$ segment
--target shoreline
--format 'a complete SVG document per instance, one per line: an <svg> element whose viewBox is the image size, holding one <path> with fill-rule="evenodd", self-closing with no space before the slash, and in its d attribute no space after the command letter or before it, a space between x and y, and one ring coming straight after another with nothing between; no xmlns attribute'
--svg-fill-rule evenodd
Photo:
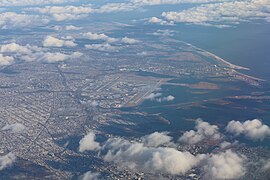
<svg viewBox="0 0 270 180"><path fill-rule="evenodd" d="M218 62L218 61L222 64L220 65L224 64L227 68L231 68L231 71L237 75L241 76L242 77L253 81L262 82L266 82L266 80L264 79L258 78L251 75L248 75L244 73L237 71L238 70L244 70L248 71L251 69L249 68L233 64L212 53L208 51L201 48L199 48L189 43L182 41L180 42L182 42L194 49L197 52L202 55L205 56L212 58ZM221 66L219 65L217 64L217 66ZM251 84L255 84L257 83L253 83Z"/></svg>
<svg viewBox="0 0 270 180"><path fill-rule="evenodd" d="M180 41L191 47L201 54L205 56L213 58L218 61L220 61L220 62L225 64L228 67L233 69L242 70L250 70L250 68L245 67L233 64L218 56L208 51L201 48L195 46L189 43L182 41Z"/></svg>

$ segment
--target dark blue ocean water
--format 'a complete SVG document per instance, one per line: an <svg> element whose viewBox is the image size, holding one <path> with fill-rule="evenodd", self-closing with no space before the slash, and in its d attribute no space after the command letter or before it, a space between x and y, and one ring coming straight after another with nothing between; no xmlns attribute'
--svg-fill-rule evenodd
<svg viewBox="0 0 270 180"><path fill-rule="evenodd" d="M270 81L270 70L269 72L270 64L270 23L260 22L255 22L251 23L245 24L240 24L233 28L226 28L222 29L205 27L199 26L189 26L179 25L179 27L175 29L177 38L185 41L211 52L232 63L235 64L250 68L250 71L244 72L251 75L265 79Z"/></svg>
<svg viewBox="0 0 270 180"><path fill-rule="evenodd" d="M248 95L253 92L260 91L264 92L269 91L270 73L269 69L270 65L270 24L262 22L250 22L252 23L236 25L238 27L220 29L216 28L191 25L185 25L181 24L171 27L159 27L152 25L134 26L130 29L128 27L124 30L114 32L117 34L127 34L130 32L137 32L132 35L138 38L152 38L151 36L145 37L145 33L156 32L157 28L174 30L175 39L186 42L213 53L231 63L250 68L250 71L243 71L244 73L267 80L263 88L259 89L240 82L234 83L226 83L216 82L221 87L220 90L209 90L201 94L195 91L185 87L167 86L163 86L161 92L164 96L168 95L172 95L176 97L175 101L159 103L147 101L138 107L140 111L152 114L160 113L162 117L168 119L171 123L168 125L163 125L152 123L152 128L143 128L146 134L155 130L164 131L177 132L189 130L194 128L194 123L191 119L201 118L208 122L218 125L223 133L226 125L229 121L234 120L244 121L257 118L262 119L264 123L270 126L270 101L238 100L226 99L227 96L240 95ZM270 139L257 143L250 141L250 145L256 145L260 144L270 147ZM179 83L194 83L194 80L187 80L179 79ZM210 99L221 99L206 102L202 104L200 101ZM184 103L191 103L192 102L200 102L197 104L184 106ZM228 104L223 104L221 100L231 102ZM179 106L166 106L172 104L179 104ZM209 79L205 81L212 82ZM196 90L201 92L205 90ZM239 88L239 90L231 90Z"/></svg>

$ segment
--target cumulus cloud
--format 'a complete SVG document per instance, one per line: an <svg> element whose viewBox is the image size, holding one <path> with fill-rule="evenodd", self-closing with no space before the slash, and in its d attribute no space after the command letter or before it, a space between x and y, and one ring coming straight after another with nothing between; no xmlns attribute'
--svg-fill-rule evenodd
<svg viewBox="0 0 270 180"><path fill-rule="evenodd" d="M112 162L124 169L129 168L130 170L137 171L157 173L162 173L174 175L183 175L190 171L193 168L197 167L204 171L204 179L237 179L245 175L246 171L245 163L247 159L244 155L240 155L234 152L230 149L216 153L194 155L187 151L180 151L176 149L176 145L172 142L172 138L166 132L154 132L154 133L141 137L141 142L133 141L129 141L122 138L114 138L112 137L108 139L101 145L95 141L95 135L91 133L87 141L89 144L87 149L96 150L101 158L106 162ZM217 129L209 124L205 124L204 128L208 127ZM80 147L82 141L87 139L84 137L80 143ZM89 176L93 174L90 171Z"/></svg>
<svg viewBox="0 0 270 180"><path fill-rule="evenodd" d="M121 42L128 44L135 44L140 42L141 41L131 38L125 37L121 39Z"/></svg>
<svg viewBox="0 0 270 180"><path fill-rule="evenodd" d="M17 59L25 61L42 61L50 63L68 60L69 59L73 59L78 58L83 55L79 52L74 52L70 54L65 54L57 52L46 52L49 50L35 46L32 46L28 44L24 46L16 43L11 43L9 44L5 44L0 47L0 52L3 53L8 54L8 55L16 58Z"/></svg>
<svg viewBox="0 0 270 180"><path fill-rule="evenodd" d="M270 137L270 127L262 123L261 120L255 119L253 120L248 120L242 123L243 122L237 121L230 121L226 127L226 131L235 135L236 136L238 136L242 134L246 137L253 140L262 140L267 137Z"/></svg>
<svg viewBox="0 0 270 180"><path fill-rule="evenodd" d="M11 152L3 156L0 156L0 171L10 166L15 162L16 158L16 156Z"/></svg>
<svg viewBox="0 0 270 180"><path fill-rule="evenodd" d="M161 97L162 95L162 93L152 93L150 94L145 97L144 98L144 99L153 101L160 102L172 101L176 98L174 96L170 95L165 97Z"/></svg>
<svg viewBox="0 0 270 180"><path fill-rule="evenodd" d="M224 149L231 146L232 144L232 143L225 141L221 143L220 142L220 146L219 144L220 148Z"/></svg>
<svg viewBox="0 0 270 180"><path fill-rule="evenodd" d="M138 40L126 37L122 38L116 38L110 37L103 33L98 34L100 33L86 32L88 33L83 33L82 36L88 39L93 40L99 40L104 41L103 43L99 44L89 44L85 45L85 48L95 50L107 52L117 52L121 49L123 48L122 43L127 44L133 44L141 42ZM111 44L115 43L114 44L114 45Z"/></svg>
<svg viewBox="0 0 270 180"><path fill-rule="evenodd" d="M171 101L175 99L175 97L171 95L170 95L166 97L166 101Z"/></svg>
<svg viewBox="0 0 270 180"><path fill-rule="evenodd" d="M149 20L150 23L158 23L158 24L162 22L163 20L159 18L155 17L151 17Z"/></svg>
<svg viewBox="0 0 270 180"><path fill-rule="evenodd" d="M80 152L89 151L95 151L100 149L101 148L99 143L95 141L96 137L96 135L92 132L90 132L80 140L79 145L79 150Z"/></svg>
<svg viewBox="0 0 270 180"><path fill-rule="evenodd" d="M37 6L43 5L56 4L60 4L70 2L75 2L79 0L3 0L0 2L0 6L30 6L39 5Z"/></svg>
<svg viewBox="0 0 270 180"><path fill-rule="evenodd" d="M158 102L167 102L165 101L169 102L167 101L172 101L176 98L174 96L170 95L166 97L158 98L155 100Z"/></svg>
<svg viewBox="0 0 270 180"><path fill-rule="evenodd" d="M3 12L5 13L0 13L0 29L8 29L22 27L30 27L47 24L49 21L49 20L43 17L41 17L37 15L22 14L18 14L14 12Z"/></svg>
<svg viewBox="0 0 270 180"><path fill-rule="evenodd" d="M148 22L153 24L168 25L172 25L175 23L172 21L168 21L155 17L151 17L148 21Z"/></svg>
<svg viewBox="0 0 270 180"><path fill-rule="evenodd" d="M26 128L23 124L19 123L16 123L12 124L8 125L8 124L4 126L1 130L4 131L11 131L12 133L16 133L16 134L25 132Z"/></svg>
<svg viewBox="0 0 270 180"><path fill-rule="evenodd" d="M14 43L12 43L8 44L2 45L0 51L3 53L25 53L23 54L31 53L31 49L30 49L31 47L27 45L28 46L22 46L18 44Z"/></svg>
<svg viewBox="0 0 270 180"><path fill-rule="evenodd" d="M83 29L80 27L75 26L71 25L67 25L69 26L65 26L64 29L68 31L77 30Z"/></svg>
<svg viewBox="0 0 270 180"><path fill-rule="evenodd" d="M226 27L232 24L236 24L242 21L249 20L253 18L265 19L269 18L270 14L269 8L270 6L270 2L267 0L249 0L247 1L227 1L219 3L213 3L202 5L188 9L178 12L163 12L162 15L166 20L171 21L177 22L197 24L209 26Z"/></svg>
<svg viewBox="0 0 270 180"><path fill-rule="evenodd" d="M131 2L143 5L157 5L168 4L172 4L189 3L208 3L212 2L225 1L223 0L131 0Z"/></svg>
<svg viewBox="0 0 270 180"><path fill-rule="evenodd" d="M83 37L87 38L91 40L102 40L107 42L110 43L118 41L116 38L112 38L108 36L103 33L100 34L91 32L86 32L88 33L85 33L84 32Z"/></svg>
<svg viewBox="0 0 270 180"><path fill-rule="evenodd" d="M108 43L114 43L119 42L117 43L133 44L139 43L140 41L135 39L126 37L120 38L116 38L110 37L103 33L98 34L100 33L87 32L82 34L83 36L84 37L91 40L102 40Z"/></svg>
<svg viewBox="0 0 270 180"><path fill-rule="evenodd" d="M227 150L227 151L216 154L209 155L211 156L205 160L207 161L204 167L205 173L205 178L208 179L237 179L241 177L245 174L246 170L245 166L244 166L246 158L246 157L242 155L242 156L235 153L230 150Z"/></svg>
<svg viewBox="0 0 270 180"><path fill-rule="evenodd" d="M200 142L206 139L210 139L217 140L221 138L221 135L220 135L218 126L209 124L208 122L205 122L200 119L198 119L197 121L196 119L196 123L195 130L197 131L192 130L185 132L179 139L179 141L190 144L195 144Z"/></svg>
<svg viewBox="0 0 270 180"><path fill-rule="evenodd" d="M94 10L97 13L103 13L120 12L131 11L136 9L141 6L138 5L133 3L129 3L129 2L127 3L108 3L102 6L101 7Z"/></svg>
<svg viewBox="0 0 270 180"><path fill-rule="evenodd" d="M70 59L75 59L80 57L83 55L79 52L75 52L69 55L57 52L58 53L53 53L47 52L49 53L45 53L42 57L42 61L50 63L59 62L64 61Z"/></svg>
<svg viewBox="0 0 270 180"><path fill-rule="evenodd" d="M48 36L44 39L43 44L43 46L46 47L64 47L62 46L71 47L75 47L77 44L72 41L69 40L65 41L67 40L62 40L54 37L52 36Z"/></svg>
<svg viewBox="0 0 270 180"><path fill-rule="evenodd" d="M162 96L162 93L152 93L147 96L143 98L145 99L154 100L156 98Z"/></svg>
<svg viewBox="0 0 270 180"><path fill-rule="evenodd" d="M201 157L195 156L188 152L182 152L177 150L173 148L165 147L148 147L141 143L134 142L134 143L118 138L110 138L103 147L107 152L103 159L106 161L113 162L117 164L121 167L127 167L133 170L141 170L151 172L155 172L173 174L173 175L180 174L184 174L199 163L201 161Z"/></svg>
<svg viewBox="0 0 270 180"><path fill-rule="evenodd" d="M161 29L158 30L150 35L161 36L173 36L174 31L168 29L164 30L159 30Z"/></svg>
<svg viewBox="0 0 270 180"><path fill-rule="evenodd" d="M99 173L89 171L87 172L82 176L81 180L98 180L100 175Z"/></svg>
<svg viewBox="0 0 270 180"><path fill-rule="evenodd" d="M52 29L56 31L77 31L82 29L82 27L75 26L71 25L63 26L59 25L55 25L57 26L49 27L49 29Z"/></svg>
<svg viewBox="0 0 270 180"><path fill-rule="evenodd" d="M97 44L85 45L85 48L95 50L109 52L117 52L119 51L121 47L117 46L114 46L107 43L103 43L105 44Z"/></svg>
<svg viewBox="0 0 270 180"><path fill-rule="evenodd" d="M8 65L13 64L14 60L14 58L10 56L3 56L3 54L0 54L0 66L4 66Z"/></svg>
<svg viewBox="0 0 270 180"><path fill-rule="evenodd" d="M168 133L162 132L155 132L149 135L147 135L141 138L142 142L145 146L152 147L157 147L161 145L169 145L173 143L171 142L173 138L170 136L168 136Z"/></svg>
<svg viewBox="0 0 270 180"><path fill-rule="evenodd" d="M132 11L140 8L144 6L160 5L169 4L179 4L183 3L194 4L201 4L195 7L178 12L166 12L162 13L164 20L157 17L153 17L149 19L149 23L155 23L163 25L172 25L176 22L180 22L198 24L210 26L222 27L226 27L231 26L227 24L234 24L254 18L266 19L264 20L269 21L269 1L265 0L232 1L222 0L132 0L125 2L111 3L107 3L99 7L95 8L90 4L78 6L50 6L35 8L29 8L25 10L35 11L43 14L51 16L54 20L58 21L73 20L79 19L87 17L90 13L106 13L117 12Z"/></svg>
<svg viewBox="0 0 270 180"><path fill-rule="evenodd" d="M191 3L206 3L211 2L224 1L222 0L130 0L126 2L114 3L108 3L104 5L99 8L95 9L94 12L98 13L102 13L121 12L132 11L140 8L144 6L162 5L167 4L172 4Z"/></svg>
<svg viewBox="0 0 270 180"><path fill-rule="evenodd" d="M76 20L87 17L88 15L88 14L92 13L93 9L92 10L91 6L45 6L47 7L37 8L29 8L25 10L32 11L39 12L39 13L48 15L54 19L56 21L63 21L72 20Z"/></svg>

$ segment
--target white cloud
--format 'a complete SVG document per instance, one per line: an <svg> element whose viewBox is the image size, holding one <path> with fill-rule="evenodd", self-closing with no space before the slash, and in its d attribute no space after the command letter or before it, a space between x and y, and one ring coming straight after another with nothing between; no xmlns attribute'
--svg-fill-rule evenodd
<svg viewBox="0 0 270 180"><path fill-rule="evenodd" d="M220 135L218 126L209 124L208 122L205 122L200 119L199 119L195 121L197 122L196 123L195 130L197 131L192 130L185 132L179 139L179 141L184 142L190 144L195 144L200 142L206 139L212 139L217 140L221 138L221 135Z"/></svg>
<svg viewBox="0 0 270 180"><path fill-rule="evenodd" d="M102 33L101 34L89 32L83 34L84 37L89 39L92 40L101 40L105 41L109 43L112 43L118 41L118 39L114 38L112 38Z"/></svg>
<svg viewBox="0 0 270 180"><path fill-rule="evenodd" d="M62 30L70 31L74 31L82 29L82 27L72 26L74 25L61 26L57 25L52 28L56 31L64 31Z"/></svg>
<svg viewBox="0 0 270 180"><path fill-rule="evenodd" d="M160 132L162 133L158 132L155 132L149 135L147 135L141 138L142 140L142 142L145 146L150 147L157 147L161 145L168 145L172 144L172 137L167 135L169 134L168 133Z"/></svg>
<svg viewBox="0 0 270 180"><path fill-rule="evenodd" d="M82 176L82 180L98 180L100 175L99 173L95 173L93 172L89 171L87 172Z"/></svg>
<svg viewBox="0 0 270 180"><path fill-rule="evenodd" d="M75 38L73 37L74 36L68 35L60 38L64 39L62 40L66 40L75 41Z"/></svg>
<svg viewBox="0 0 270 180"><path fill-rule="evenodd" d="M11 152L3 156L0 156L0 171L10 166L15 162L16 158L16 156Z"/></svg>
<svg viewBox="0 0 270 180"><path fill-rule="evenodd" d="M241 156L235 153L230 150L227 150L227 151L216 154L212 154L206 161L207 161L205 165L204 164L205 175L205 179L237 179L241 177L245 174L246 170L245 165L244 167L245 161L245 156Z"/></svg>
<svg viewBox="0 0 270 180"><path fill-rule="evenodd" d="M226 141L224 141L220 143L219 147L222 149L228 149L230 147L238 144L238 141L231 142L233 143Z"/></svg>
<svg viewBox="0 0 270 180"><path fill-rule="evenodd" d="M84 37L91 40L102 40L108 43L115 43L119 42L117 43L133 44L139 43L140 41L135 39L126 37L120 38L116 38L110 37L103 33L100 34L91 32L87 32L82 34L83 36Z"/></svg>
<svg viewBox="0 0 270 180"><path fill-rule="evenodd" d="M83 55L79 52L74 52L70 54L65 54L57 52L51 53L53 52L48 52L48 49L41 48L36 46L32 46L28 44L26 45L25 46L14 43L9 43L11 44L6 44L1 46L0 48L0 52L3 53L10 55L8 56L17 57L15 58L20 60L27 61L42 61L50 63L68 60L69 59L73 59L78 58Z"/></svg>
<svg viewBox="0 0 270 180"><path fill-rule="evenodd" d="M3 12L5 13L0 13L0 29L8 29L20 27L32 27L34 26L47 24L49 21L49 20L43 17L41 17L37 15L19 14L12 12Z"/></svg>
<svg viewBox="0 0 270 180"><path fill-rule="evenodd" d="M155 100L158 102L167 102L172 101L176 98L174 96L170 95L166 97L158 98Z"/></svg>
<svg viewBox="0 0 270 180"><path fill-rule="evenodd" d="M33 61L38 60L44 55L43 51L45 50L36 46L32 46L28 44L24 46L15 43L11 43L9 44L5 44L0 47L0 52L8 54L11 56L16 57L16 59L22 60L25 61Z"/></svg>
<svg viewBox="0 0 270 180"><path fill-rule="evenodd" d="M225 141L221 143L220 142L220 146L219 144L220 148L224 149L231 146L232 144L232 143Z"/></svg>
<svg viewBox="0 0 270 180"><path fill-rule="evenodd" d="M56 31L62 31L64 28L62 26L56 25L57 26L53 26L52 29Z"/></svg>
<svg viewBox="0 0 270 180"><path fill-rule="evenodd" d="M253 18L265 19L270 17L270 13L269 9L270 5L270 1L266 0L249 0L245 1L232 1L217 3L213 3L202 5L188 9L178 12L163 12L162 15L166 20L177 22L197 24L202 25L211 26L224 27L228 27L228 25L235 24L240 23L238 22L249 20Z"/></svg>
<svg viewBox="0 0 270 180"><path fill-rule="evenodd" d="M26 61L34 61L40 59L43 54L44 49L40 48L36 46L32 46L28 44L24 46L15 43L11 43L9 44L5 44L1 46L0 51L3 53L11 55L9 56L17 57L15 58L21 60Z"/></svg>
<svg viewBox="0 0 270 180"><path fill-rule="evenodd" d="M172 25L176 22L180 22L197 24L209 26L224 27L231 26L227 24L233 24L237 23L254 18L258 18L262 19L269 20L269 9L270 4L268 0L247 0L249 1L242 0L238 1L224 0L157 0L131 0L126 2L112 3L108 3L94 9L92 4L77 6L48 6L40 8L29 8L24 10L36 11L42 14L50 15L53 19L57 21L74 20L84 18L88 16L92 13L106 13L117 12L132 11L144 6L148 6L170 4L179 4L183 3L192 4L201 4L195 7L178 12L165 12L161 15L165 18L163 19L153 17L149 19L149 23L157 23L163 25Z"/></svg>
<svg viewBox="0 0 270 180"><path fill-rule="evenodd" d="M146 5L155 5L170 4L174 4L191 3L207 3L212 2L225 1L223 0L132 0L130 1L137 4Z"/></svg>
<svg viewBox="0 0 270 180"><path fill-rule="evenodd" d="M141 42L138 40L126 37L125 37L121 39L121 42L128 44L135 44Z"/></svg>
<svg viewBox="0 0 270 180"><path fill-rule="evenodd" d="M86 32L88 33L83 33L82 36L88 39L93 40L100 40L104 41L103 43L99 44L93 44L85 45L85 48L95 50L107 52L117 52L123 47L119 45L119 43L132 44L138 43L141 41L126 37L122 38L116 38L110 37L103 33L100 34L91 32ZM118 45L117 46L113 45L110 45L113 43L118 43Z"/></svg>
<svg viewBox="0 0 270 180"><path fill-rule="evenodd" d="M92 132L90 132L80 140L79 145L80 143L79 150L80 152L89 151L95 151L100 149L101 148L99 143L95 141L96 137L96 135Z"/></svg>
<svg viewBox="0 0 270 180"><path fill-rule="evenodd" d="M3 54L0 54L0 66L4 66L9 65L14 63L14 58L10 56L3 56Z"/></svg>
<svg viewBox="0 0 270 180"><path fill-rule="evenodd" d="M113 46L107 43L103 43L105 44L97 44L85 45L85 48L95 50L109 52L117 52L119 51L121 47L117 46Z"/></svg>
<svg viewBox="0 0 270 180"><path fill-rule="evenodd" d="M152 93L147 96L143 98L145 99L154 100L156 98L162 96L162 93Z"/></svg>
<svg viewBox="0 0 270 180"><path fill-rule="evenodd" d="M184 174L190 170L197 165L201 161L201 157L195 156L188 152L182 152L177 150L173 148L165 147L148 147L141 143L132 143L128 141L118 138L114 139L110 138L102 148L108 151L103 158L105 161L113 162L117 164L121 167L127 167L132 170L141 170L149 172L153 172L173 174L173 175L180 174Z"/></svg>
<svg viewBox="0 0 270 180"><path fill-rule="evenodd" d="M148 21L148 22L153 24L168 25L174 25L174 22L172 21L168 21L155 17L151 17Z"/></svg>
<svg viewBox="0 0 270 180"><path fill-rule="evenodd" d="M167 29L165 30L157 30L156 32L152 33L151 34L151 35L160 36L173 36L174 31Z"/></svg>
<svg viewBox="0 0 270 180"><path fill-rule="evenodd" d="M65 26L65 30L70 31L75 30L79 30L83 28L71 25L67 25L69 26Z"/></svg>
<svg viewBox="0 0 270 180"><path fill-rule="evenodd" d="M125 169L127 168L133 171L149 172L154 173L162 173L174 175L184 175L192 169L196 167L204 171L203 175L205 179L237 179L245 175L246 171L245 165L247 158L243 155L238 154L229 149L228 150L216 153L194 155L186 151L180 151L176 149L177 146L172 142L172 138L166 133L155 132L151 134L141 137L141 142L129 141L122 138L110 138L105 141L103 145L101 145L95 141L95 135L90 132L90 137L86 138L84 136L85 141L88 142L88 148L83 148L97 151L99 155L104 161L113 163L119 167ZM216 131L216 128L204 122L199 122L203 128L210 128L210 131ZM89 171L89 177L93 174ZM207 133L211 135L215 133ZM269 163L263 163L267 165Z"/></svg>
<svg viewBox="0 0 270 180"><path fill-rule="evenodd" d="M243 122L237 121L230 121L226 127L226 131L233 134L237 136L242 134L246 137L253 140L262 140L267 137L270 137L270 127L262 123L261 120L255 119L253 120L248 120L242 123Z"/></svg>
<svg viewBox="0 0 270 180"><path fill-rule="evenodd" d="M211 2L224 1L222 0L130 0L125 3L122 2L118 3L108 3L104 5L99 8L95 9L94 12L98 13L102 13L121 12L132 11L140 8L144 6L162 5L169 4L173 4L192 3L206 3Z"/></svg>
<svg viewBox="0 0 270 180"><path fill-rule="evenodd" d="M16 134L25 132L26 128L23 124L19 123L16 123L12 124L8 125L8 124L4 126L1 130L4 131L11 131L12 133L16 133Z"/></svg>
<svg viewBox="0 0 270 180"><path fill-rule="evenodd" d="M163 20L159 18L155 17L151 17L149 20L150 23L156 23L160 24Z"/></svg>
<svg viewBox="0 0 270 180"><path fill-rule="evenodd" d="M79 52L75 52L71 54L69 54L69 55L57 52L58 53L52 53L48 52L44 54L41 59L45 62L51 63L64 61L70 59L75 59L80 57L83 55Z"/></svg>
<svg viewBox="0 0 270 180"><path fill-rule="evenodd" d="M3 0L0 2L0 6L32 6L39 5L37 6L43 5L56 4L60 4L70 2L75 2L79 0Z"/></svg>
<svg viewBox="0 0 270 180"><path fill-rule="evenodd" d="M43 46L46 47L64 47L62 46L71 47L75 47L77 44L72 41L69 40L67 41L56 38L52 36L47 36L44 40L43 42Z"/></svg>
<svg viewBox="0 0 270 180"><path fill-rule="evenodd" d="M126 3L108 3L104 5L99 8L94 10L94 12L99 13L104 13L119 12L132 11L136 9L141 6L141 5L128 2Z"/></svg>
<svg viewBox="0 0 270 180"><path fill-rule="evenodd" d="M20 45L15 43L9 43L11 44L6 44L1 46L0 51L3 53L20 53L27 54L32 52L31 48L29 45L23 46Z"/></svg>
<svg viewBox="0 0 270 180"><path fill-rule="evenodd" d="M172 101L176 98L174 96L170 95L165 97L161 97L162 95L162 93L152 93L150 94L145 97L144 98L144 99L153 101L160 102Z"/></svg>
<svg viewBox="0 0 270 180"><path fill-rule="evenodd" d="M91 7L92 6L47 6L43 8L32 8L24 9L30 11L34 11L38 12L42 14L50 15L55 21L63 21L72 20L76 20L87 17L93 10Z"/></svg>
<svg viewBox="0 0 270 180"><path fill-rule="evenodd" d="M174 96L170 95L166 97L166 101L172 101L176 98Z"/></svg>

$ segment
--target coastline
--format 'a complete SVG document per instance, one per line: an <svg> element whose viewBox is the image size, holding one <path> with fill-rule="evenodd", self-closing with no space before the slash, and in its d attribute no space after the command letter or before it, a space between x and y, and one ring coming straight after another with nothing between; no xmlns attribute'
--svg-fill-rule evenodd
<svg viewBox="0 0 270 180"><path fill-rule="evenodd" d="M219 61L224 64L226 65L226 67L234 69L243 70L250 70L249 68L233 64L229 62L214 54L201 48L199 48L189 43L182 41L180 42L182 42L189 46L195 50L202 55L205 56L212 58L213 58L217 61ZM217 65L219 65L218 63Z"/></svg>
<svg viewBox="0 0 270 180"><path fill-rule="evenodd" d="M215 65L219 66L224 65L222 66L224 69L224 66L231 69L231 71L230 75L234 76L236 78L240 79L258 87L260 82L266 82L266 80L249 75L246 74L238 71L236 70L245 70L249 71L251 69L249 68L233 64L212 53L201 48L199 48L189 43L182 41L180 42L184 43L195 50L198 53L202 55L213 59L217 61L218 64Z"/></svg>

